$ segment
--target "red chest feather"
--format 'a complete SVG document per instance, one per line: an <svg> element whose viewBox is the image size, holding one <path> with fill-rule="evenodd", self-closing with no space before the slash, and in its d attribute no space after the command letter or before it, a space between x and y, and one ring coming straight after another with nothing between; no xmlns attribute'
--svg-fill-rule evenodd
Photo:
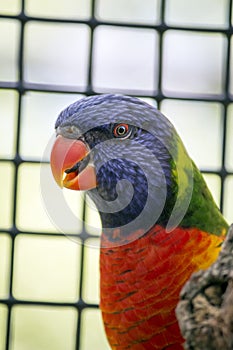
<svg viewBox="0 0 233 350"><path fill-rule="evenodd" d="M157 226L144 236L128 244L116 247L102 248L100 258L101 282L101 307L106 333L113 349L121 350L126 349L171 349L175 350L182 349L183 340L180 334L175 315L175 310L179 297L180 290L193 272L207 267L217 258L220 248L221 238L196 229L187 229L177 228L168 234L164 228Z"/></svg>

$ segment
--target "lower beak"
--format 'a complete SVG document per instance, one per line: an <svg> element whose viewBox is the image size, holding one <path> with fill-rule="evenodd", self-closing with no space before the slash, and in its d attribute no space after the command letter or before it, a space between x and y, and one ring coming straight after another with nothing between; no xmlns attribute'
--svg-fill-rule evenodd
<svg viewBox="0 0 233 350"><path fill-rule="evenodd" d="M66 174L66 170L72 169L76 164L82 160L88 155L89 151L88 147L83 141L65 138L60 135L58 135L52 149L50 159L51 169L55 180L60 187L64 187L75 190L88 190L96 187L96 175L94 166L88 164L80 173L76 170L67 172Z"/></svg>

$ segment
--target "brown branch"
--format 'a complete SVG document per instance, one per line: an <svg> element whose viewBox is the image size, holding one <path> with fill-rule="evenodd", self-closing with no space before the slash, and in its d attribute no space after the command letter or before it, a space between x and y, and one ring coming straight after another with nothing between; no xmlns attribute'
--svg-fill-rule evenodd
<svg viewBox="0 0 233 350"><path fill-rule="evenodd" d="M193 275L183 288L181 292L180 301L177 307L176 312L182 334L185 339L185 343L184 348L188 350L212 350L221 349L228 350L233 349L233 224L229 230L218 259L208 270L198 272Z"/></svg>

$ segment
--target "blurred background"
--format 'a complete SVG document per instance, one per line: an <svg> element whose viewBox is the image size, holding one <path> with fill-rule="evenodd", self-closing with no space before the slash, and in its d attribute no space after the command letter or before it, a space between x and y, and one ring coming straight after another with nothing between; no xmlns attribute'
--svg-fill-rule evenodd
<svg viewBox="0 0 233 350"><path fill-rule="evenodd" d="M100 231L100 225L98 215L91 205L84 206L84 194L63 191L63 195L73 213L79 218L78 224L64 218L64 234L48 214L41 193L41 173L49 175L49 143L54 132L54 124L58 113L68 105L86 95L108 92L113 92L134 95L158 107L174 124L193 159L203 172L216 201L229 222L233 222L233 207L232 203L233 183L233 83L232 0L40 0L0 0L0 350L72 350L109 349L105 336L98 306L99 296L98 246ZM55 212L58 204L54 203Z"/></svg>

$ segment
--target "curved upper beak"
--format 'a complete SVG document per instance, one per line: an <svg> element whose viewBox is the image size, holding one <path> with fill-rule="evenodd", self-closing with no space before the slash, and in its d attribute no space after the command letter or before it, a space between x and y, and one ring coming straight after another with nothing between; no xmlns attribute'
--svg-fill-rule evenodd
<svg viewBox="0 0 233 350"><path fill-rule="evenodd" d="M78 163L82 161L89 153L89 149L83 141L79 140L69 139L62 136L58 135L52 149L50 159L51 169L55 180L60 187L64 187L75 190L88 190L96 187L96 175L94 166L91 164L87 164L83 170L79 171Z"/></svg>

